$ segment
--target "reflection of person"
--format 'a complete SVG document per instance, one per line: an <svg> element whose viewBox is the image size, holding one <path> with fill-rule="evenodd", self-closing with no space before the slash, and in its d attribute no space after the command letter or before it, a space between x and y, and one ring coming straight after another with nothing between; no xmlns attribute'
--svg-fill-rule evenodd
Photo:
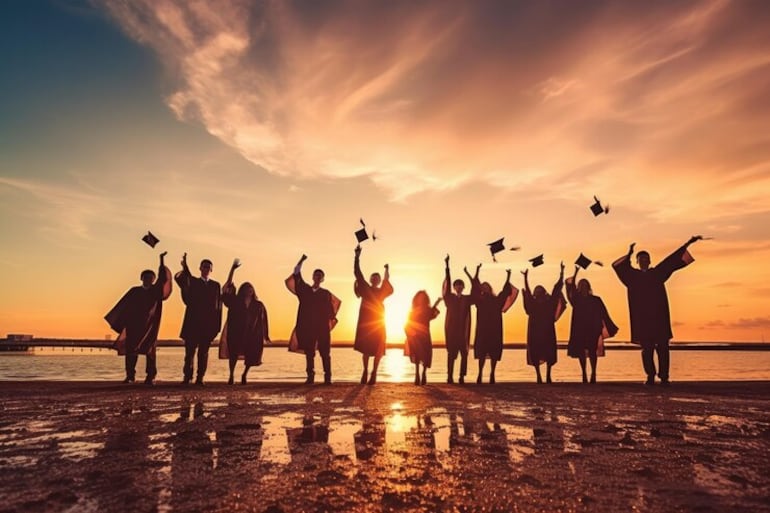
<svg viewBox="0 0 770 513"><path fill-rule="evenodd" d="M550 295L542 285L535 286L534 293L530 290L528 279L528 269L522 272L525 281L524 298L524 308L529 317L527 331L527 364L534 366L536 371L537 383L543 383L539 365L546 362L547 368L546 382L551 384L551 369L557 360L557 345L555 329L555 323L560 317L567 305L562 293L564 273L564 265L562 261L560 275Z"/></svg>
<svg viewBox="0 0 770 513"><path fill-rule="evenodd" d="M464 383L464 378L467 372L467 364L470 341L470 330L471 320L470 307L472 303L471 295L463 295L465 284L461 279L451 280L449 264L449 254L445 259L445 278L442 290L442 296L446 306L445 325L445 342L447 350L447 383L454 383L453 375L454 365L459 353L460 359L459 383Z"/></svg>
<svg viewBox="0 0 770 513"><path fill-rule="evenodd" d="M361 297L361 302L355 336L354 349L362 353L363 369L361 380L362 384L367 382L368 365L370 356L375 358L368 384L376 384L376 376L379 363L385 352L386 337L384 300L394 292L389 280L389 265L385 264L384 280L381 281L380 273L373 273L370 277L370 283L366 282L360 267L360 261L361 245L355 247L354 272L356 280L354 284L354 290L356 297Z"/></svg>
<svg viewBox="0 0 770 513"><path fill-rule="evenodd" d="M417 292L412 301L412 307L405 328L406 337L405 354L410 357L410 361L415 364L415 384L426 385L426 369L432 366L432 343L429 323L438 316L439 312L437 308L440 298L432 307L428 294L423 290ZM422 376L420 379L420 364L423 364Z"/></svg>
<svg viewBox="0 0 770 513"><path fill-rule="evenodd" d="M672 336L670 312L665 283L673 273L694 261L687 248L696 241L702 240L702 236L694 236L683 245L654 267L650 267L650 254L645 251L638 252L636 258L640 269L634 269L631 265L631 256L634 251L635 243L630 245L628 253L614 262L613 267L618 277L627 288L631 328L631 341L642 346L642 359L648 385L654 385L656 370L652 352L657 352L659 368L658 375L664 385L669 384L669 342Z"/></svg>
<svg viewBox="0 0 770 513"><path fill-rule="evenodd" d="M290 343L290 349L305 353L306 359L307 385L314 382L314 362L316 347L320 355L324 371L324 384L331 384L331 343L330 332L337 323L336 315L341 303L339 299L321 286L325 276L324 270L318 269L314 270L312 276L312 285L308 285L303 279L301 273L302 264L307 257L304 254L295 267L292 275L286 279L285 283L290 292L296 295L299 301L296 324Z"/></svg>
<svg viewBox="0 0 770 513"><path fill-rule="evenodd" d="M249 368L261 365L264 345L265 341L270 341L266 308L262 302L258 300L254 288L251 283L245 282L241 285L236 294L236 288L232 281L234 272L241 264L236 260L233 264L226 283L223 288L222 299L224 303L228 308L227 320L220 339L219 350L220 358L229 360L229 375L228 384L234 384L234 370L238 360L243 358L245 367L241 378L241 383L246 384Z"/></svg>
<svg viewBox="0 0 770 513"><path fill-rule="evenodd" d="M155 274L152 270L143 270L140 276L143 285L130 288L105 317L111 328L119 334L115 344L119 355L125 354L125 365L126 375L124 383L135 382L135 369L139 354L146 355L146 376L145 383L152 385L157 374L156 355L156 345L162 311L162 302L169 297L172 287L170 271L164 264L165 251L160 255L160 259L157 282Z"/></svg>
<svg viewBox="0 0 770 513"><path fill-rule="evenodd" d="M590 383L596 383L597 356L604 356L604 339L612 337L617 333L618 329L611 319L605 305L600 297L594 295L590 283L587 279L582 279L576 284L577 277L580 267L576 265L574 275L566 280L567 297L572 307L572 315L569 341L568 346L568 355L579 360L582 372L582 382L587 384L588 380L586 373L586 358L590 358L591 368Z"/></svg>
<svg viewBox="0 0 770 513"><path fill-rule="evenodd" d="M506 281L500 293L496 295L488 282L481 283L479 279L480 263L476 268L475 276L471 277L467 269L463 269L472 283L471 295L473 304L476 305L477 316L474 343L474 356L479 362L477 383L481 384L484 365L487 358L489 358L491 367L489 382L495 384L495 371L497 362L501 360L503 347L503 323L502 316L515 301L519 291L510 282L510 269L506 270Z"/></svg>
<svg viewBox="0 0 770 513"><path fill-rule="evenodd" d="M199 268L201 274L200 278L193 277L187 264L185 252L181 263L183 270L176 274L175 279L181 290L182 298L186 308L180 336L185 342L184 378L183 383L188 385L191 380L193 372L193 361L198 351L198 364L196 384L202 385L208 362L208 351L213 340L220 331L222 310L219 283L209 278L213 268L212 262L207 259L202 260Z"/></svg>

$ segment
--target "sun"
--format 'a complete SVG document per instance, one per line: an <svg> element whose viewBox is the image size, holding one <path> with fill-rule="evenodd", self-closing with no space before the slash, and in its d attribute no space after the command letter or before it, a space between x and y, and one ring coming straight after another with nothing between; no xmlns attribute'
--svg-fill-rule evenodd
<svg viewBox="0 0 770 513"><path fill-rule="evenodd" d="M405 339L404 327L407 321L411 306L411 296L407 291L402 292L396 291L385 300L385 320L387 335L387 343L392 344L404 343Z"/></svg>

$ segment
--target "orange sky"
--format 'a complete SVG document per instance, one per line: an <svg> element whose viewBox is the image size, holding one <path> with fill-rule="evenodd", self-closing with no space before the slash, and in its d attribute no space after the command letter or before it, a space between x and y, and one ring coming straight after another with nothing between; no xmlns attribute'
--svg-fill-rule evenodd
<svg viewBox="0 0 770 513"><path fill-rule="evenodd" d="M770 298L770 211L766 203L770 186L770 7L762 3L720 1L664 2L298 2L192 2L104 0L93 7L53 12L57 23L87 23L82 49L43 31L25 58L11 61L18 85L0 90L10 115L0 126L0 206L0 259L5 271L0 297L0 334L22 332L43 336L103 338L109 331L102 316L164 249L174 272L184 250L194 263L205 257L215 261L214 277L223 282L233 257L244 260L237 279L251 281L270 311L273 339L288 338L297 304L282 283L303 251L310 257L306 268L324 267L329 288L343 300L336 340L351 339L358 307L352 292L353 232L362 216L381 238L365 245L362 263L366 274L389 262L396 294L386 303L391 340L398 341L412 294L423 287L433 297L440 291L445 253L452 253L454 274L483 261L482 277L499 289L508 266L518 287L526 259L545 252L547 264L531 273L532 283L553 284L561 258L571 264L580 252L609 264L634 241L657 261L695 233L716 237L692 247L696 262L669 281L676 340L759 341L770 333L770 317L764 308ZM585 273L621 328L618 340L629 337L625 291L608 266ZM160 336L177 337L183 310L177 292L167 302ZM526 318L519 303L506 316L505 340L524 340ZM523 249L491 263L485 244L501 237ZM610 215L594 218L587 209L595 193L612 206ZM46 65L33 75L36 52L48 52L61 62L66 66ZM149 228L163 241L154 252L138 240ZM568 336L569 315L558 323L559 338ZM433 322L434 338L441 339L442 317Z"/></svg>

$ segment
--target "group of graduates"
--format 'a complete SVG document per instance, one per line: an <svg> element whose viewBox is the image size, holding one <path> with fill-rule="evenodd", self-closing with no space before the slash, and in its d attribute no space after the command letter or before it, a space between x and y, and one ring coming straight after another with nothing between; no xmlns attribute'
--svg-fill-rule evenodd
<svg viewBox="0 0 770 513"><path fill-rule="evenodd" d="M229 383L233 385L236 363L243 359L244 369L239 381L246 383L250 367L261 365L264 344L270 342L267 310L248 281L236 287L232 279L241 262L235 259L224 286L209 277L214 267L209 259L201 260L199 278L192 275L184 253L181 270L173 278L164 263L165 252L161 254L158 274L148 269L140 274L142 285L131 288L104 318L118 334L115 347L125 357L126 383L135 381L138 354L146 355L146 384L153 384L157 373L156 345L163 303L170 295L175 281L186 307L180 336L184 342L183 384L192 383L196 352L197 358L196 384L203 385L207 367L209 348L222 327L222 304L229 308L219 344L219 357L229 361ZM481 263L472 275L464 268L471 285L470 295L464 294L465 281L451 278L449 254L446 256L442 297L432 304L426 291L416 292L405 328L406 337L405 352L415 366L415 384L426 384L426 369L432 365L430 322L438 316L440 301L446 304L445 337L447 352L447 383L454 383L455 362L460 358L458 381L464 384L470 350L471 306L477 309L473 353L478 362L477 383L481 383L486 360L490 361L489 383L495 383L495 370L503 351L503 316L515 302L520 292L511 282L511 269L506 270L506 280L499 294L479 278ZM558 357L555 325L569 304L573 309L567 355L580 360L583 382L596 383L597 357L604 355L604 340L618 332L600 296L594 295L588 279L577 279L580 268L577 264L573 275L565 280L563 261L559 276L549 293L541 284L531 289L527 270L523 271L523 305L528 318L526 360L535 369L537 382L542 384L541 365L546 364L546 384L552 381L551 370ZM702 237L694 236L655 267L650 266L650 254L643 250L636 254L638 269L631 266L635 244L631 244L628 253L612 263L619 280L627 287L631 326L631 341L640 345L647 384L654 384L656 374L664 385L669 383L669 342L672 337L670 314L665 284L672 273L694 261L687 248ZM314 269L309 285L302 277L302 267L307 257L303 255L285 282L287 289L299 299L296 324L290 338L289 350L306 354L306 383L314 383L316 350L320 355L326 384L331 384L331 331L336 324L340 300L322 286L325 275L322 269ZM372 273L367 281L360 266L361 245L354 251L354 293L361 300L353 347L363 355L361 383L376 384L378 367L386 348L385 301L393 292L387 263L383 275ZM655 367L653 353L657 353L659 369ZM586 368L587 360L591 365L590 380Z"/></svg>

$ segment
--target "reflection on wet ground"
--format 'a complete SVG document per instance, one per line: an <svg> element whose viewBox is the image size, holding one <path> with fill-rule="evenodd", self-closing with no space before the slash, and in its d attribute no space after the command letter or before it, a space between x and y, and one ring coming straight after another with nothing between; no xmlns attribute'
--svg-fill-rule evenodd
<svg viewBox="0 0 770 513"><path fill-rule="evenodd" d="M31 511L44 502L52 510L121 511L128 502L134 510L172 511L223 510L235 507L253 511L416 510L594 509L599 511L689 509L717 512L725 508L767 510L770 425L765 399L717 402L687 395L663 398L637 393L588 400L576 392L567 397L540 394L521 397L495 389L426 387L406 395L398 384L371 389L352 385L316 390L275 389L257 392L176 392L160 394L104 393L98 403L81 394L65 395L56 402L5 397L0 428L0 461L8 489L5 511Z"/></svg>

